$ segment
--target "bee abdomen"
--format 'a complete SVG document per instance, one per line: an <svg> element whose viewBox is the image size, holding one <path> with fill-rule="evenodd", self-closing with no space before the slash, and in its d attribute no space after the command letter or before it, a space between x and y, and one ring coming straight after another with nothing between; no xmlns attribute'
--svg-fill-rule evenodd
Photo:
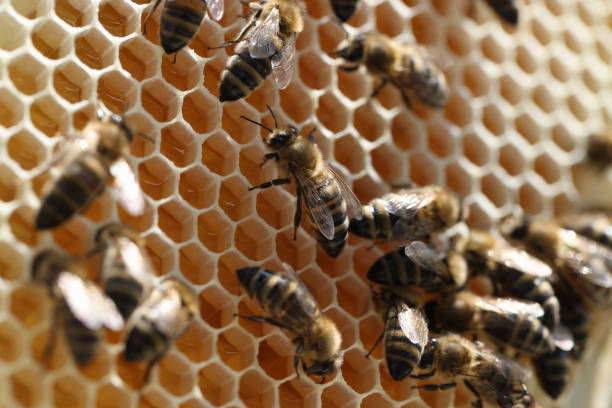
<svg viewBox="0 0 612 408"><path fill-rule="evenodd" d="M540 304L544 310L544 315L541 319L545 326L552 328L556 326L559 322L559 318L560 304L550 283L540 278L531 278L526 275L515 281L510 288L512 295L519 297L523 299L535 302Z"/></svg>
<svg viewBox="0 0 612 408"><path fill-rule="evenodd" d="M187 45L198 29L204 16L205 8L196 9L191 7L186 4L182 4L182 0L167 0L161 17L160 32L161 42L165 52L169 54L179 51L183 47Z"/></svg>
<svg viewBox="0 0 612 408"><path fill-rule="evenodd" d="M403 332L395 317L395 323L392 329L388 331L385 337L385 353L386 361L389 372L394 380L399 381L411 373L415 366L419 363L421 354L418 346L409 341Z"/></svg>
<svg viewBox="0 0 612 408"><path fill-rule="evenodd" d="M66 340L73 356L78 365L85 365L92 359L96 351L100 339L100 335L99 331L89 329L78 320L65 304L64 318L64 327L66 334Z"/></svg>
<svg viewBox="0 0 612 408"><path fill-rule="evenodd" d="M563 391L567 382L569 373L569 362L567 352L557 348L553 353L546 354L534 359L534 364L538 378L545 392L554 399L558 398Z"/></svg>
<svg viewBox="0 0 612 408"><path fill-rule="evenodd" d="M550 331L543 325L539 319L521 318L519 317L514 326L497 321L504 318L492 313L486 313L484 320L485 331L500 340L512 346L524 351L534 353L540 353L552 351L554 348L554 340Z"/></svg>
<svg viewBox="0 0 612 408"><path fill-rule="evenodd" d="M498 15L501 18L505 21L513 25L518 24L518 10L514 4L514 0L486 0L490 6Z"/></svg>
<svg viewBox="0 0 612 408"><path fill-rule="evenodd" d="M63 175L58 179L44 198L36 218L36 229L40 230L53 228L63 223L90 204L103 191L107 177L107 171L95 156L85 156L84 158L75 160L67 166Z"/></svg>
<svg viewBox="0 0 612 408"><path fill-rule="evenodd" d="M169 344L169 339L165 334L158 330L155 324L146 318L141 318L127 336L124 356L127 361L133 361L150 360L164 353Z"/></svg>
<svg viewBox="0 0 612 408"><path fill-rule="evenodd" d="M221 102L237 100L247 96L250 92L257 88L272 71L271 63L269 58L256 59L251 57L247 47L238 45L236 54L229 59L226 69L222 74L219 99ZM242 52L237 52L239 48Z"/></svg>
<svg viewBox="0 0 612 408"><path fill-rule="evenodd" d="M125 320L129 317L139 304L142 295L143 289L142 285L135 280L123 277L110 277L104 282L104 287L106 295L113 300L122 316Z"/></svg>
<svg viewBox="0 0 612 408"><path fill-rule="evenodd" d="M359 236L371 239L377 239L388 240L402 237L393 237L393 225L398 221L398 217L389 213L385 208L383 200L373 200L373 203L362 206L361 217L351 219L349 226L349 230Z"/></svg>
<svg viewBox="0 0 612 408"><path fill-rule="evenodd" d="M374 282L385 285L392 285L403 286L416 285L420 287L431 289L438 289L442 284L442 280L436 273L422 269L407 257L404 252L404 248L387 253L376 261L369 270L367 277Z"/></svg>
<svg viewBox="0 0 612 408"><path fill-rule="evenodd" d="M354 13L356 11L358 0L332 0L331 3L333 10L335 14L342 22L346 22Z"/></svg>

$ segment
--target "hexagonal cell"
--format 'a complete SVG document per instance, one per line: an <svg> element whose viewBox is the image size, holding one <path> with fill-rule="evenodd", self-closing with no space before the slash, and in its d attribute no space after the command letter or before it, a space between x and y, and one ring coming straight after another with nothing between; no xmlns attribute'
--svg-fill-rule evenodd
<svg viewBox="0 0 612 408"><path fill-rule="evenodd" d="M541 129L538 123L527 113L521 115L515 119L515 127L518 133L526 140L532 145L536 143L540 140L541 134Z"/></svg>
<svg viewBox="0 0 612 408"><path fill-rule="evenodd" d="M53 86L57 93L69 102L74 103L90 98L90 95L93 90L93 84L88 74L76 63L72 61L69 61L64 64L57 67L54 72L53 77Z"/></svg>
<svg viewBox="0 0 612 408"><path fill-rule="evenodd" d="M260 367L264 370L269 377L278 380L295 375L295 372L293 364L295 352L295 346L290 339L282 335L273 335L260 342L257 356Z"/></svg>
<svg viewBox="0 0 612 408"><path fill-rule="evenodd" d="M142 162L138 166L138 172L140 184L143 191L154 200L159 200L167 197L173 194L176 188L177 178L173 170L170 166L164 159L157 157L152 158Z"/></svg>
<svg viewBox="0 0 612 408"><path fill-rule="evenodd" d="M55 0L55 14L60 18L70 25L76 27L80 27L89 24L93 18L95 11L94 4L87 0Z"/></svg>
<svg viewBox="0 0 612 408"><path fill-rule="evenodd" d="M478 203L474 203L468 207L468 217L466 222L470 228L487 230L491 228L492 224L491 216L490 211L484 210Z"/></svg>
<svg viewBox="0 0 612 408"><path fill-rule="evenodd" d="M214 209L206 213L202 214L198 218L198 235L200 242L204 244L208 249L214 252L223 252L231 247L231 243L233 239L233 228L231 223L223 213L216 209Z"/></svg>
<svg viewBox="0 0 612 408"><path fill-rule="evenodd" d="M217 184L215 179L203 166L194 166L185 172L181 173L179 181L179 193L184 200L193 207L197 209L202 209L208 207L217 201Z"/></svg>
<svg viewBox="0 0 612 408"><path fill-rule="evenodd" d="M46 151L45 147L42 145L36 137L26 130L22 130L12 135L8 140L6 147L9 157L26 170L30 170L38 166L44 160Z"/></svg>
<svg viewBox="0 0 612 408"><path fill-rule="evenodd" d="M189 244L182 246L179 251L179 267L183 276L192 283L196 285L201 285L210 281L214 275L215 268L215 264L213 260L204 249L204 248L197 243L189 243Z"/></svg>
<svg viewBox="0 0 612 408"><path fill-rule="evenodd" d="M6 12L2 12L0 15L0 49L8 51L12 51L18 48L24 43L26 34L25 29L19 22L15 20L13 16ZM17 0L15 1L21 2L21 0Z"/></svg>
<svg viewBox="0 0 612 408"><path fill-rule="evenodd" d="M31 35L32 43L37 50L44 56L50 59L58 59L67 56L70 52L72 47L71 40L72 37L58 24L51 20L47 20L33 27Z"/></svg>
<svg viewBox="0 0 612 408"><path fill-rule="evenodd" d="M557 124L552 130L552 139L555 144L563 150L567 152L571 151L576 147L576 143L565 126L562 124Z"/></svg>
<svg viewBox="0 0 612 408"><path fill-rule="evenodd" d="M199 295L200 314L203 320L210 326L214 328L220 328L228 325L234 320L233 309L233 303L232 299L226 291L214 285L208 287L202 291Z"/></svg>
<svg viewBox="0 0 612 408"><path fill-rule="evenodd" d="M184 205L178 200L172 200L158 207L158 226L167 236L175 242L178 243L187 241L191 239L195 231L195 215L191 209Z"/></svg>
<svg viewBox="0 0 612 408"><path fill-rule="evenodd" d="M349 120L349 115L344 105L331 91L321 96L318 101L318 107L316 113L316 115L320 122L329 130L334 133L337 133L346 128Z"/></svg>
<svg viewBox="0 0 612 408"><path fill-rule="evenodd" d="M216 58L209 61L204 65L203 76L203 85L206 89L213 97L218 98L219 96L219 90L221 78L221 73L225 70L226 58ZM222 41L219 42L215 44L220 44Z"/></svg>
<svg viewBox="0 0 612 408"><path fill-rule="evenodd" d="M511 76L506 74L499 78L500 95L511 104L514 105L518 104L524 97L524 93L520 84Z"/></svg>
<svg viewBox="0 0 612 408"><path fill-rule="evenodd" d="M113 64L115 56L115 47L103 33L95 28L93 28L76 36L74 43L76 56L86 65L94 69L102 69Z"/></svg>
<svg viewBox="0 0 612 408"><path fill-rule="evenodd" d="M577 54L581 53L583 49L582 44L578 37L575 35L570 31L565 31L563 34L564 43L566 44L567 48Z"/></svg>
<svg viewBox="0 0 612 408"><path fill-rule="evenodd" d="M24 285L16 288L12 291L10 298L10 310L12 315L16 318L26 327L33 327L42 322L49 314L51 309L50 304L46 296L41 296L41 287L28 285Z"/></svg>
<svg viewBox="0 0 612 408"><path fill-rule="evenodd" d="M229 403L234 399L235 391L235 377L232 372L225 368L219 363L215 362L204 367L198 372L198 385L203 395L207 401L216 406L224 405Z"/></svg>
<svg viewBox="0 0 612 408"><path fill-rule="evenodd" d="M240 173L245 177L252 186L261 184L276 178L278 166L276 161L269 161L266 165L262 165L264 157L267 152L262 143L258 143L258 144L247 146L241 149L239 155L239 163ZM277 188L260 190L258 192L262 192L270 190L281 190ZM254 193L246 193L252 195L258 195Z"/></svg>
<svg viewBox="0 0 612 408"><path fill-rule="evenodd" d="M156 75L159 66L158 55L155 50L153 45L149 43L141 37L135 37L127 41L121 43L119 50L119 59L121 66L131 74L136 80L141 81Z"/></svg>
<svg viewBox="0 0 612 408"><path fill-rule="evenodd" d="M364 398L361 402L360 408L390 408L395 405L387 399L383 394L375 393L376 394L371 394ZM410 408L405 406L404 406L404 408Z"/></svg>
<svg viewBox="0 0 612 408"><path fill-rule="evenodd" d="M454 153L455 147L455 140L448 127L433 123L427 127L428 148L430 152L434 153L437 156L442 158L447 157Z"/></svg>
<svg viewBox="0 0 612 408"><path fill-rule="evenodd" d="M216 128L221 114L220 105L213 97L206 92L197 90L185 96L183 100L182 112L184 120L187 121L196 132L201 134L208 133Z"/></svg>
<svg viewBox="0 0 612 408"><path fill-rule="evenodd" d="M555 217L561 217L566 216L570 214L575 214L577 210L575 202L568 197L565 193L561 193L553 198L552 202L553 206L553 213Z"/></svg>
<svg viewBox="0 0 612 408"><path fill-rule="evenodd" d="M469 65L464 69L463 74L463 82L467 88L469 88L473 96L477 97L485 95L489 90L490 85L487 74L482 70L482 67L478 64L474 63Z"/></svg>
<svg viewBox="0 0 612 408"><path fill-rule="evenodd" d="M540 192L537 188L530 184L525 184L519 189L518 194L518 201L523 210L528 214L534 215L540 213L544 207L543 198Z"/></svg>
<svg viewBox="0 0 612 408"><path fill-rule="evenodd" d="M541 85L534 90L532 98L534 102L543 112L547 113L551 113L556 107L555 99L550 93L546 87Z"/></svg>
<svg viewBox="0 0 612 408"><path fill-rule="evenodd" d="M0 241L0 277L7 281L11 281L24 278L25 270L25 262L20 252L19 252L9 243Z"/></svg>
<svg viewBox="0 0 612 408"><path fill-rule="evenodd" d="M298 228L296 239L293 239L294 232L293 227L291 227L276 234L276 250L278 258L281 260L295 266L299 269L309 264L310 261L315 258L316 250L316 243L304 229Z"/></svg>
<svg viewBox="0 0 612 408"><path fill-rule="evenodd" d="M87 388L83 382L73 376L65 375L55 380L53 386L53 402L57 407L76 408L86 406L88 402Z"/></svg>
<svg viewBox="0 0 612 408"><path fill-rule="evenodd" d="M38 232L34 226L35 211L29 207L22 206L14 210L8 218L10 228L12 233L15 238L29 246L35 246L38 242Z"/></svg>
<svg viewBox="0 0 612 408"><path fill-rule="evenodd" d="M109 0L102 2L99 7L98 17L101 24L111 35L118 37L123 37L137 30L139 22L138 13L135 13L131 5L120 0Z"/></svg>
<svg viewBox="0 0 612 408"><path fill-rule="evenodd" d="M505 131L505 120L504 116L497 107L492 105L488 105L483 108L483 124L490 132L496 136L502 135Z"/></svg>
<svg viewBox="0 0 612 408"><path fill-rule="evenodd" d="M322 89L328 87L332 80L332 68L322 60L320 52L309 52L300 55L298 63L299 67L299 76L303 83L311 89Z"/></svg>
<svg viewBox="0 0 612 408"><path fill-rule="evenodd" d="M505 52L501 44L503 43L499 41L490 34L482 39L481 44L481 51L484 57L490 60L495 63L500 64L502 63L505 57Z"/></svg>
<svg viewBox="0 0 612 408"><path fill-rule="evenodd" d="M314 111L313 100L308 89L301 85L297 82L293 80L288 87L280 91L280 105L284 113L294 122L301 123L311 118Z"/></svg>
<svg viewBox="0 0 612 408"><path fill-rule="evenodd" d="M336 72L337 78L337 84L338 89L343 95L351 100L355 101L361 98L369 96L372 92L368 86L370 82L365 74L359 71L349 72L337 68ZM355 119L361 116L355 115Z"/></svg>
<svg viewBox="0 0 612 408"><path fill-rule="evenodd" d="M446 35L446 43L450 51L459 56L463 56L468 54L471 50L473 46L471 37L462 24L451 23L447 26Z"/></svg>
<svg viewBox="0 0 612 408"><path fill-rule="evenodd" d="M155 233L152 233L145 236L145 243L148 255L153 266L157 276L160 276L168 274L174 269L176 252L173 247L173 244L167 242L166 240Z"/></svg>
<svg viewBox="0 0 612 408"><path fill-rule="evenodd" d="M385 188L379 181L374 179L371 175L365 173L365 175L353 181L353 191L361 203L369 202L376 197L378 197L385 193Z"/></svg>
<svg viewBox="0 0 612 408"><path fill-rule="evenodd" d="M221 256L218 260L216 270L216 279L227 291L233 295L238 296L242 294L244 290L242 286L237 279L236 270L247 266L251 266L251 261L238 252L236 251L229 251Z"/></svg>
<svg viewBox="0 0 612 408"><path fill-rule="evenodd" d="M354 174L359 173L365 167L365 153L359 141L359 139L351 134L348 134L343 136L335 141L334 154L336 160Z"/></svg>
<svg viewBox="0 0 612 408"><path fill-rule="evenodd" d="M233 221L237 221L246 217L252 213L254 203L256 195L249 192L248 190L248 186L241 177L231 177L231 178L223 180L219 192L219 199L218 204Z"/></svg>
<svg viewBox="0 0 612 408"><path fill-rule="evenodd" d="M279 406L282 408L306 408L316 406L318 394L314 386L310 380L298 379L292 379L282 383L279 387Z"/></svg>
<svg viewBox="0 0 612 408"><path fill-rule="evenodd" d="M255 359L255 345L249 334L239 327L233 327L217 335L216 353L223 362L227 366L233 370L239 372L252 365Z"/></svg>
<svg viewBox="0 0 612 408"><path fill-rule="evenodd" d="M370 315L359 321L359 334L364 350L370 353L371 358L381 359L384 355L384 343L379 343L375 349L372 348L377 340L384 331L384 323L380 317L374 315ZM362 349L362 357L364 355Z"/></svg>
<svg viewBox="0 0 612 408"><path fill-rule="evenodd" d="M121 406L129 406L130 402L130 394L128 390L121 388L112 384L106 384L100 387L99 386L96 396L96 407L101 408L109 408Z"/></svg>
<svg viewBox="0 0 612 408"><path fill-rule="evenodd" d="M71 220L52 230L53 239L55 243L64 249L69 253L73 255L81 255L87 252L90 246L89 239L92 232L87 222L86 222L80 217L73 217Z"/></svg>
<svg viewBox="0 0 612 408"><path fill-rule="evenodd" d="M421 142L424 130L420 121L411 114L402 112L393 118L391 126L391 130L393 141L396 147L402 150L409 150L418 146Z"/></svg>
<svg viewBox="0 0 612 408"><path fill-rule="evenodd" d="M160 149L161 153L173 162L176 166L181 167L189 165L196 159L197 155L198 145L192 132L182 122L176 122L163 128L161 132L161 138Z"/></svg>
<svg viewBox="0 0 612 408"><path fill-rule="evenodd" d="M235 247L248 258L256 261L260 261L272 255L274 248L274 242L272 234L266 234L267 226L256 220L247 220L237 225L234 241Z"/></svg>
<svg viewBox="0 0 612 408"><path fill-rule="evenodd" d="M374 361L365 357L361 349L354 348L345 352L342 368L343 377L348 385L355 391L358 393L364 394L368 392L376 385L377 381L376 375L377 367Z"/></svg>
<svg viewBox="0 0 612 408"><path fill-rule="evenodd" d="M44 15L48 14L50 7L49 2L44 0L10 0L11 6L13 9L23 16L29 19L34 19Z"/></svg>
<svg viewBox="0 0 612 408"><path fill-rule="evenodd" d="M340 382L336 382L323 390L321 397L322 406L328 408L339 408L356 406L357 404L356 395L348 388Z"/></svg>
<svg viewBox="0 0 612 408"><path fill-rule="evenodd" d="M415 391L412 387L414 380L409 377L401 381L395 381L390 375L384 362L380 362L378 366L380 381L382 387L388 397L395 401L403 401L409 398ZM438 405L432 405L426 404L427 407L438 407ZM439 406L443 407L446 406L450 406L453 404L448 404Z"/></svg>
<svg viewBox="0 0 612 408"><path fill-rule="evenodd" d="M22 119L24 112L24 108L18 97L6 89L0 88L0 124L6 128L9 128L15 125Z"/></svg>
<svg viewBox="0 0 612 408"><path fill-rule="evenodd" d="M438 39L439 35L437 30L439 26L437 23L438 19L428 13L421 13L421 14L414 15L410 21L412 26L412 31L418 43L429 45L436 43ZM394 15L398 15L397 13L393 11ZM394 9L390 6L392 11Z"/></svg>
<svg viewBox="0 0 612 408"><path fill-rule="evenodd" d="M146 362L130 362L125 360L121 352L116 359L114 364L116 369L116 372L125 387L131 390L137 390L143 388L145 384L144 379L146 368Z"/></svg>
<svg viewBox="0 0 612 408"><path fill-rule="evenodd" d="M370 141L376 140L381 137L385 128L385 120L380 116L371 103L367 103L357 108L354 113L354 125L361 136Z"/></svg>
<svg viewBox="0 0 612 408"><path fill-rule="evenodd" d="M579 98L576 97L576 95L570 95L567 101L567 104L573 116L579 121L583 122L587 120L588 116L588 112L586 108L582 103Z"/></svg>
<svg viewBox="0 0 612 408"><path fill-rule="evenodd" d="M77 367L82 375L91 381L97 381L109 375L112 369L113 359L107 347L103 346L98 348L92 360L86 365L82 367ZM111 333L112 332L108 332L107 339ZM118 335L115 331L112 335Z"/></svg>
<svg viewBox="0 0 612 408"><path fill-rule="evenodd" d="M48 73L43 65L37 60L29 54L26 53L11 59L8 68L9 77L18 90L27 95L32 95L39 92L45 88L48 76Z"/></svg>
<svg viewBox="0 0 612 408"><path fill-rule="evenodd" d="M479 166L482 166L488 162L489 158L489 149L485 142L475 134L472 133L464 135L463 140L463 153L465 157L473 163Z"/></svg>
<svg viewBox="0 0 612 408"><path fill-rule="evenodd" d="M371 293L367 285L361 280L354 276L348 276L336 282L337 292L337 301L339 306L354 317L358 318L369 312L370 305L369 300Z"/></svg>
<svg viewBox="0 0 612 408"><path fill-rule="evenodd" d="M52 137L58 134L64 134L67 130L68 114L61 105L56 102L51 96L43 96L32 103L30 110L30 114L31 120L35 127L49 137Z"/></svg>
<svg viewBox="0 0 612 408"><path fill-rule="evenodd" d="M548 184L553 184L559 180L561 176L560 171L559 165L547 154L543 154L534 159L534 169Z"/></svg>
<svg viewBox="0 0 612 408"><path fill-rule="evenodd" d="M161 80L153 80L148 82L142 87L141 96L142 104L144 109L159 122L168 122L175 118L178 113L179 103L178 97L175 91Z"/></svg>
<svg viewBox="0 0 612 408"><path fill-rule="evenodd" d="M400 15L390 3L382 3L375 8L375 15L377 31L382 34L392 37L399 35L403 29L403 21ZM411 21L415 35L423 33L422 26L423 21L422 21L424 14L412 17ZM416 18L419 21L415 21Z"/></svg>
<svg viewBox="0 0 612 408"><path fill-rule="evenodd" d="M13 398L24 407L33 407L40 406L44 394L39 391L43 388L43 380L42 376L45 374L40 370L37 370L33 368L22 368L13 372L10 377L10 384Z"/></svg>
<svg viewBox="0 0 612 408"><path fill-rule="evenodd" d="M214 347L215 333L197 320L192 322L189 328L185 334L176 340L175 344L178 350L193 362L197 363L209 360L212 356L214 351Z"/></svg>
<svg viewBox="0 0 612 408"><path fill-rule="evenodd" d="M499 163L506 171L510 176L515 176L523 172L524 164L524 160L522 155L519 150L514 146L510 144L500 147L499 154Z"/></svg>
<svg viewBox="0 0 612 408"><path fill-rule="evenodd" d="M465 126L472 122L473 116L472 111L470 107L470 102L464 99L460 94L456 93L451 93L447 104L445 108L445 117L453 123L460 127Z"/></svg>
<svg viewBox="0 0 612 408"><path fill-rule="evenodd" d="M180 396L190 392L193 387L195 379L188 362L175 353L171 353L164 357L159 364L159 382L161 386L171 394L175 396Z"/></svg>
<svg viewBox="0 0 612 408"><path fill-rule="evenodd" d="M495 175L489 174L482 178L481 183L481 191L495 206L499 208L503 207L506 203L508 198L508 194L507 189L503 182Z"/></svg>
<svg viewBox="0 0 612 408"><path fill-rule="evenodd" d="M531 29L534 36L540 43L545 46L549 44L552 38L551 34L548 27L541 20L537 19L533 19L531 22Z"/></svg>
<svg viewBox="0 0 612 408"><path fill-rule="evenodd" d="M562 82L567 82L570 78L570 74L568 69L563 61L556 57L553 57L549 62L549 69L553 77Z"/></svg>
<svg viewBox="0 0 612 408"><path fill-rule="evenodd" d="M534 56L531 52L527 47L523 45L518 45L516 52L516 61L518 65L524 72L529 73L534 73L537 69L537 62Z"/></svg>
<svg viewBox="0 0 612 408"><path fill-rule="evenodd" d="M445 174L446 186L460 196L465 197L471 193L473 189L473 183L474 177L467 170L457 163L451 163L446 167Z"/></svg>
<svg viewBox="0 0 612 408"><path fill-rule="evenodd" d="M222 133L217 133L208 137L202 146L202 163L208 167L212 171L223 176L227 175L235 170L237 158L236 147L231 138Z"/></svg>
<svg viewBox="0 0 612 408"><path fill-rule="evenodd" d="M601 89L601 83L599 78L598 78L596 73L592 71L588 67L583 70L582 75L582 79L585 85L594 93L598 93Z"/></svg>
<svg viewBox="0 0 612 408"><path fill-rule="evenodd" d="M150 390L146 392L139 396L138 408L162 408L167 407L172 405L171 401L165 395L165 394L157 390Z"/></svg>
<svg viewBox="0 0 612 408"><path fill-rule="evenodd" d="M23 350L24 340L20 331L14 325L6 321L0 322L0 358L7 363L15 360L19 357Z"/></svg>
<svg viewBox="0 0 612 408"><path fill-rule="evenodd" d="M440 177L439 170L435 163L429 155L424 153L417 153L410 156L410 180L419 185L438 184Z"/></svg>
<svg viewBox="0 0 612 408"><path fill-rule="evenodd" d="M170 58L162 58L162 76L167 82L175 88L181 91L186 91L192 89L197 86L202 75L202 68L198 63L190 54L186 53L178 53L176 63L173 63ZM191 44L193 46L193 40Z"/></svg>
<svg viewBox="0 0 612 408"><path fill-rule="evenodd" d="M107 108L113 112L119 113L124 112L127 106L133 106L137 98L137 86L133 79L126 76L121 72L117 71L111 71L104 74L98 79L97 90L98 97L104 104ZM144 97L143 95L143 106L146 107Z"/></svg>
<svg viewBox="0 0 612 408"><path fill-rule="evenodd" d="M382 179L390 183L403 178L406 173L406 161L395 146L385 143L375 149L370 153L372 164L375 169Z"/></svg>
<svg viewBox="0 0 612 408"><path fill-rule="evenodd" d="M241 376L239 386L238 394L242 402L249 408L253 408L270 407L276 405L274 387L270 380L258 371L254 370L250 370Z"/></svg>

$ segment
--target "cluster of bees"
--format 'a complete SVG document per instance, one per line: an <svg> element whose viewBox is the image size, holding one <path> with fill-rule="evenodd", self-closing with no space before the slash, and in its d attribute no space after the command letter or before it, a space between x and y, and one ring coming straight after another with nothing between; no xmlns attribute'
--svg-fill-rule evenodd
<svg viewBox="0 0 612 408"><path fill-rule="evenodd" d="M567 382L571 359L579 359L585 349L592 311L609 306L612 301L612 220L607 213L584 214L562 222L512 217L502 220L497 234L467 229L464 222L466 213L460 200L440 186L408 186L361 205L351 190L326 164L311 131L305 138L293 124L281 128L270 106L274 129L248 117L241 117L269 132L262 140L269 150L261 165L273 159L286 176L249 188L254 191L295 182L297 200L294 222L294 238L305 212L315 239L328 256L337 257L345 246L349 232L377 243L393 243L399 248L378 259L368 271L374 302L382 312L386 327L368 354L383 340L388 371L397 382L409 376L422 381L441 374L449 382L414 385L430 391L452 388L461 380L475 396L475 407L487 402L504 407L529 407L535 404L524 383L528 370L508 356L510 351L530 358L543 389L554 399L561 394ZM161 279L155 277L139 234L120 224L107 224L98 230L92 250L82 258L100 256L99 286L84 275L82 260L49 249L38 254L32 264L32 281L46 286L56 303L52 336L44 353L47 359L55 344L57 323L62 322L69 347L78 364L87 364L95 353L103 326L111 330L126 330L124 356L127 361L147 361L146 377L174 340L183 334L198 311L196 296L187 285L175 278ZM132 131L120 115L105 113L102 107L78 137L66 138L51 165L62 170L47 184L35 224L38 230L55 228L89 206L104 190L111 178L118 202L133 216L144 212L145 199L127 158L134 136L148 137ZM341 335L333 321L323 315L313 296L288 264L282 273L255 266L237 269L237 277L249 296L259 303L266 315L237 317L277 326L295 335L296 352L294 360L295 371L324 378L342 366ZM295 40L303 26L301 4L296 0L274 0L248 4L254 13L236 39L220 46L238 44L221 78L219 101L233 101L245 97L272 73L278 88L285 88L293 77ZM408 106L414 101L435 109L444 107L449 93L443 73L414 47L400 46L382 35L366 34L347 38L333 54L351 64L340 68L351 72L363 65L380 80L373 97L389 82L397 88ZM165 0L160 27L162 46L167 53L175 53L190 42L207 10L216 21L223 16L223 0L195 1ZM610 165L610 139L592 138L589 158L603 167ZM516 24L519 16L512 0L487 0L506 22ZM330 0L339 21L345 21L354 13L358 0ZM156 1L143 26L160 2Z"/></svg>

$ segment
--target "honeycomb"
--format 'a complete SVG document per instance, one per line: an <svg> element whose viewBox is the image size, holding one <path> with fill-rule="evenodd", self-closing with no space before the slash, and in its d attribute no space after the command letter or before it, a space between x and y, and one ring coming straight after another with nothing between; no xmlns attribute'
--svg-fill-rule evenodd
<svg viewBox="0 0 612 408"><path fill-rule="evenodd" d="M388 86L373 100L368 99L375 82L363 72L344 73L328 55L346 35L333 19L329 0L308 0L304 31L298 36L295 79L280 92L270 79L243 101L221 104L217 101L220 77L231 50L207 48L233 38L243 25L242 7L237 0L226 0L224 18L218 23L206 18L189 47L179 52L175 62L160 49L158 10L148 24L146 36L141 35L141 24L150 6L146 0L0 0L0 270L0 390L3 407L166 407L195 408L215 406L278 407L423 407L468 406L470 401L463 388L435 393L411 389L412 379L394 383L385 369L381 346L370 359L363 358L384 326L372 305L365 274L383 250L353 236L338 259L329 259L302 228L292 240L295 201L291 186L249 193L246 188L277 176L275 165L257 167L265 153L258 128L240 118L241 114L272 125L264 105L270 104L283 123L291 122L302 128L317 127L316 139L329 163L343 176L363 203L390 190L390 183L442 184L466 199L471 227L490 228L501 217L515 211L547 217L566 213L584 203L610 205L610 181L581 166L586 136L612 125L612 6L608 0L521 0L519 28L503 26L483 1L474 1L474 12L469 14L470 0L362 0L346 27L349 32L379 31L401 42L417 42L442 60L452 94L443 111L406 110L397 91ZM51 301L28 282L28 266L35 252L52 246L79 255L89 250L98 223L119 220L142 233L157 274L179 276L199 292L200 313L185 336L178 340L141 390L144 365L126 363L121 357L121 335L110 332L91 365L78 369L60 340L47 371L40 364L42 350L49 335ZM83 126L93 117L97 99L118 114L128 105L127 122L156 142L136 138L130 157L147 198L147 210L139 218L127 215L107 190L88 210L52 232L36 233L32 223L48 173L37 173L49 161L60 135ZM340 372L322 385L295 376L292 366L294 346L282 332L269 326L234 319L233 313L256 314L258 309L243 293L235 275L236 268L258 264L278 270L284 261L294 267L342 334L346 360ZM608 378L612 359L612 342L604 335L610 326L601 324L593 336L585 360L575 367L573 387L556 403L539 394L533 378L528 383L542 406L610 406L612 399Z"/></svg>

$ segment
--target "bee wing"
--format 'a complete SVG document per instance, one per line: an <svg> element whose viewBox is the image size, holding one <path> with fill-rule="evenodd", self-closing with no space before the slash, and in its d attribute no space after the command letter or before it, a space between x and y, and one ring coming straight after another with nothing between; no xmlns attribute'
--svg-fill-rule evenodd
<svg viewBox="0 0 612 408"><path fill-rule="evenodd" d="M294 59L295 53L295 42L296 36L294 33L287 41L280 52L273 56L271 62L273 70L273 76L276 83L280 89L285 89L292 79L295 67Z"/></svg>
<svg viewBox="0 0 612 408"><path fill-rule="evenodd" d="M544 311L540 304L533 302L518 300L509 298L483 297L472 294L468 292L463 292L457 296L475 305L481 309L509 317L520 315L518 314L526 315L532 318L540 318L544 315Z"/></svg>
<svg viewBox="0 0 612 408"><path fill-rule="evenodd" d="M517 270L537 277L546 278L552 274L552 269L545 263L524 251L520 249L512 247L501 247L499 248L491 249L486 252L486 256L491 259L504 265L509 268Z"/></svg>
<svg viewBox="0 0 612 408"><path fill-rule="evenodd" d="M406 192L402 194L398 194L388 195L389 198L384 200L385 204L385 208L389 213L399 217L392 227L392 235L404 237L412 235L412 238L416 239L426 235L435 228L434 223L431 218L427 217L420 219L417 218L420 209L430 204L435 198L434 194L418 189L413 192ZM407 231L420 231L418 235Z"/></svg>
<svg viewBox="0 0 612 408"><path fill-rule="evenodd" d="M249 41L249 52L251 57L259 59L271 57L279 52L278 46L277 45L280 16L278 7L274 7L263 22L252 29Z"/></svg>
<svg viewBox="0 0 612 408"><path fill-rule="evenodd" d="M361 216L361 205L358 199L352 190L340 176L331 167L327 167L327 169L330 174L337 183L340 189L341 193L346 205L347 217L352 218Z"/></svg>
<svg viewBox="0 0 612 408"><path fill-rule="evenodd" d="M333 239L335 228L331 211L316 190L316 184L299 170L293 172L296 178L298 184L298 188L302 193L304 204L307 208L313 222L316 224L319 231L325 238L329 240Z"/></svg>
<svg viewBox="0 0 612 408"><path fill-rule="evenodd" d="M423 314L420 310L412 308L405 304L402 304L398 313L398 320L401 330L411 342L420 346L421 353L428 341L428 326Z"/></svg>
<svg viewBox="0 0 612 408"><path fill-rule="evenodd" d="M612 287L612 276L609 271L612 271L612 251L605 247L589 239L576 234L572 231L566 230L561 230L560 234L567 248L567 259L573 266L574 271L593 284L604 288L608 288Z"/></svg>
<svg viewBox="0 0 612 408"><path fill-rule="evenodd" d="M148 258L137 244L128 238L124 237L118 240L119 252L127 269L128 274L138 281L143 287L145 291L152 287L154 277L153 270Z"/></svg>
<svg viewBox="0 0 612 408"><path fill-rule="evenodd" d="M146 318L155 323L157 327L162 333L171 334L176 337L180 337L187 327L185 320L180 318L182 309L182 299L180 293L175 290L168 290L158 287L158 293L154 292L155 296L150 296L149 301L142 305L142 309L146 311Z"/></svg>
<svg viewBox="0 0 612 408"><path fill-rule="evenodd" d="M566 351L570 351L574 346L573 336L568 328L562 324L558 324L554 329L552 333L554 340L555 346L560 349Z"/></svg>
<svg viewBox="0 0 612 408"><path fill-rule="evenodd" d="M124 159L120 159L111 166L111 174L113 175L114 179L113 187L117 190L117 198L119 202L131 215L136 216L142 215L145 207L145 202L144 195L141 189L134 173L128 162Z"/></svg>
<svg viewBox="0 0 612 408"><path fill-rule="evenodd" d="M414 241L405 247L404 250L405 254L409 259L423 268L435 272L446 280L453 281L452 274L451 274L447 265L444 261L445 255L444 253L420 241Z"/></svg>
<svg viewBox="0 0 612 408"><path fill-rule="evenodd" d="M58 276L57 285L66 303L75 317L87 327L92 330L97 330L103 325L112 330L118 330L122 329L124 325L124 321L113 301L105 296L101 289L92 282L86 281L81 277L69 272L64 271Z"/></svg>
<svg viewBox="0 0 612 408"><path fill-rule="evenodd" d="M222 17L224 13L224 1L222 0L208 0L207 2L207 6L208 12L211 18L212 18L216 21L219 21Z"/></svg>

